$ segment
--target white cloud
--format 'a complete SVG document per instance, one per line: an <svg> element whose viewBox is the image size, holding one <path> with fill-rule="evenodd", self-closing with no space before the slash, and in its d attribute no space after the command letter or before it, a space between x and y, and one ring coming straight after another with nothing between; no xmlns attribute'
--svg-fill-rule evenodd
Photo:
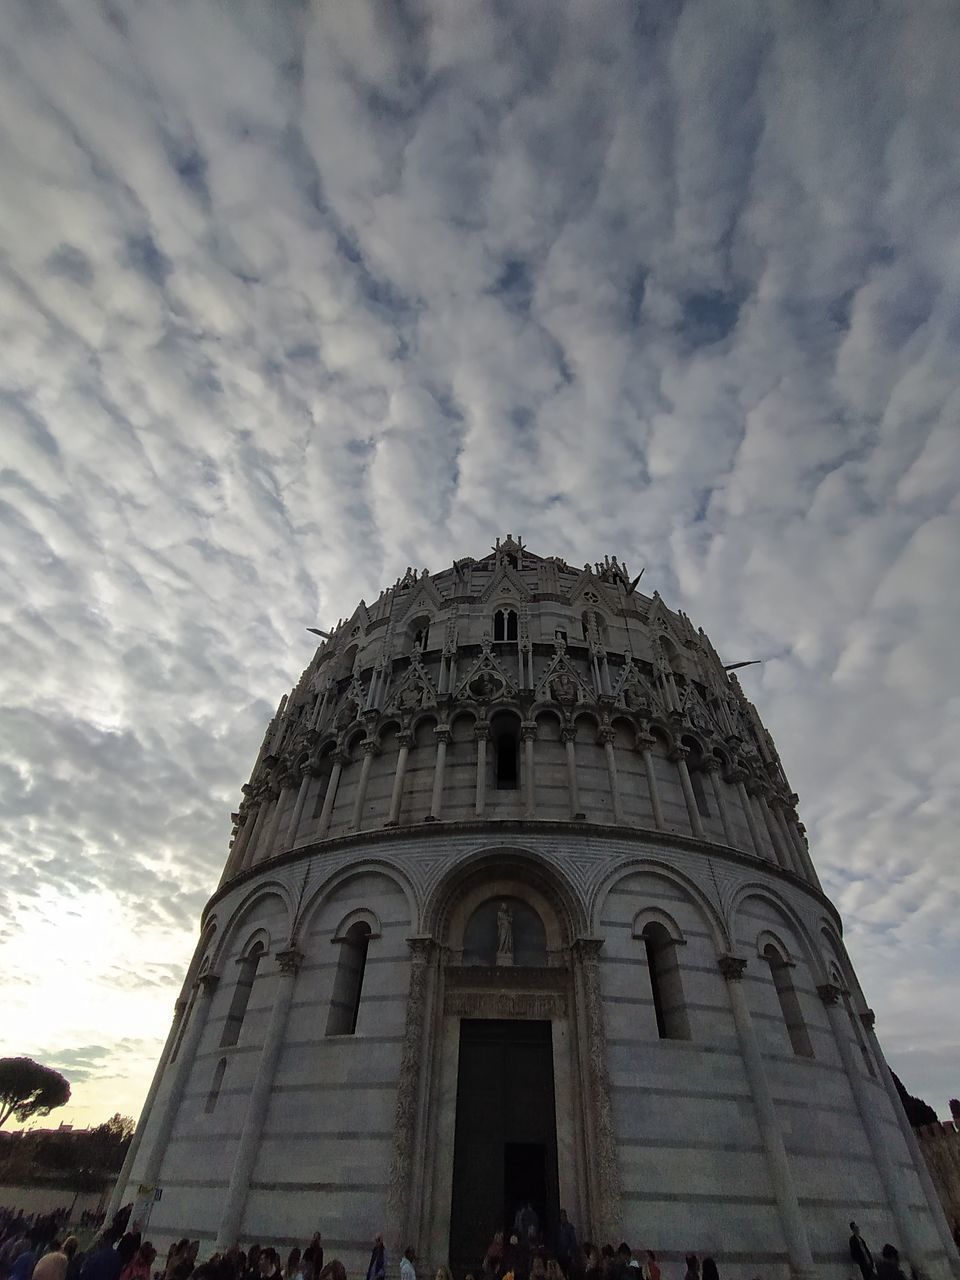
<svg viewBox="0 0 960 1280"><path fill-rule="evenodd" d="M783 752L825 880L847 914L854 961L906 1084L943 1108L959 1043L943 1017L960 953L953 823L960 741L953 656L958 538L956 145L960 31L947 4L894 14L862 0L810 13L712 1L657 11L611 3L346 5L266 13L262 6L107 10L78 1L7 7L0 22L0 134L6 190L0 210L0 491L5 531L0 596L9 657L0 676L9 942L32 983L7 1024L22 1050L94 1046L136 1061L123 1109L135 1110L152 1052L111 1047L163 1037L175 978L225 853L229 819L270 711L309 657L303 626L331 621L413 564L437 566L484 549L507 528L576 564L615 551L706 629L723 656L768 658L743 678ZM53 891L73 910L120 912L108 955L89 957L68 1015L45 955L57 925ZM103 983L137 971L151 974L150 996L128 991L103 1019Z"/></svg>

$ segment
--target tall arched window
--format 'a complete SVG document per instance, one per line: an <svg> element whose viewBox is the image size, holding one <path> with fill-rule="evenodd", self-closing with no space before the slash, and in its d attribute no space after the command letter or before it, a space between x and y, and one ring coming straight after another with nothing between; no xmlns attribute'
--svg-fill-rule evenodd
<svg viewBox="0 0 960 1280"><path fill-rule="evenodd" d="M326 1035L355 1035L359 1011L371 929L365 921L358 921L349 927L340 942L340 951L326 1030Z"/></svg>
<svg viewBox="0 0 960 1280"><path fill-rule="evenodd" d="M661 1038L672 1039L690 1039L690 1028L685 1006L676 942L662 923L651 921L645 925L640 935L645 946L658 1032Z"/></svg>
<svg viewBox="0 0 960 1280"><path fill-rule="evenodd" d="M259 964L265 950L263 942L256 942L239 962L239 972L230 1007L224 1026L221 1038L221 1047L231 1047L238 1043L242 1026Z"/></svg>
<svg viewBox="0 0 960 1280"><path fill-rule="evenodd" d="M791 967L789 963L772 944L767 944L763 950L763 955L769 966L786 1028L793 1051L798 1056L813 1057L814 1053L791 976Z"/></svg>
<svg viewBox="0 0 960 1280"><path fill-rule="evenodd" d="M227 1066L227 1058L220 1058L215 1069L205 1106L205 1113L212 1113L216 1107Z"/></svg>
<svg viewBox="0 0 960 1280"><path fill-rule="evenodd" d="M426 615L420 615L411 622L409 629L413 648L424 652L428 645L430 629L430 618Z"/></svg>
<svg viewBox="0 0 960 1280"><path fill-rule="evenodd" d="M494 616L494 641L516 641L518 637L518 616L516 611L512 609L498 609Z"/></svg>

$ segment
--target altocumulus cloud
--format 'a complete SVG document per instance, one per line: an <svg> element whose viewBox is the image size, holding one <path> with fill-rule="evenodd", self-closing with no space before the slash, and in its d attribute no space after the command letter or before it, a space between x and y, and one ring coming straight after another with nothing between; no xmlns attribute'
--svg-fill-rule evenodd
<svg viewBox="0 0 960 1280"><path fill-rule="evenodd" d="M955 5L732 3L385 3L173 6L18 0L0 16L2 545L6 660L1 671L5 1025L13 1051L41 1051L84 1076L76 1114L87 1119L137 1107L203 901L225 856L230 816L271 708L309 657L303 626L332 621L411 563L437 568L512 528L538 550L579 562L613 550L647 566L647 581L702 623L728 658L765 657L744 679L777 738L894 1066L940 1107L956 1088L955 975L960 964L960 901L954 832L960 765L956 679L960 301L957 234L960 19Z"/></svg>

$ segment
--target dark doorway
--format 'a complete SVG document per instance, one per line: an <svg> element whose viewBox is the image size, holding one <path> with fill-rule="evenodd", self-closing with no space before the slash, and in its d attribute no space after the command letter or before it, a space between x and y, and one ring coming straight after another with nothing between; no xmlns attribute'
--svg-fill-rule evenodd
<svg viewBox="0 0 960 1280"><path fill-rule="evenodd" d="M549 1244L555 1236L559 1206L556 1136L556 1119L551 1028L550 1022L461 1020L451 1224L450 1261L457 1274L477 1270L495 1231L512 1229L516 1213L525 1203L533 1206L544 1240Z"/></svg>

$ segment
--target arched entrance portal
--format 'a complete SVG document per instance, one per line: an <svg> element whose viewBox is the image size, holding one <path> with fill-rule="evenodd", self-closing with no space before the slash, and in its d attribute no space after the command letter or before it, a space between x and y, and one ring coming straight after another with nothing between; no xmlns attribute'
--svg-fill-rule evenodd
<svg viewBox="0 0 960 1280"><path fill-rule="evenodd" d="M499 850L480 859L442 886L428 908L426 923L437 948L425 1042L431 1049L421 1067L420 1186L411 1189L410 1231L429 1266L449 1260L457 1271L476 1270L495 1231L511 1228L519 1213L552 1247L561 1206L583 1232L594 1233L620 1211L614 1160L597 1156L612 1147L595 942L586 937L582 912L573 890L537 860L519 850Z"/></svg>

